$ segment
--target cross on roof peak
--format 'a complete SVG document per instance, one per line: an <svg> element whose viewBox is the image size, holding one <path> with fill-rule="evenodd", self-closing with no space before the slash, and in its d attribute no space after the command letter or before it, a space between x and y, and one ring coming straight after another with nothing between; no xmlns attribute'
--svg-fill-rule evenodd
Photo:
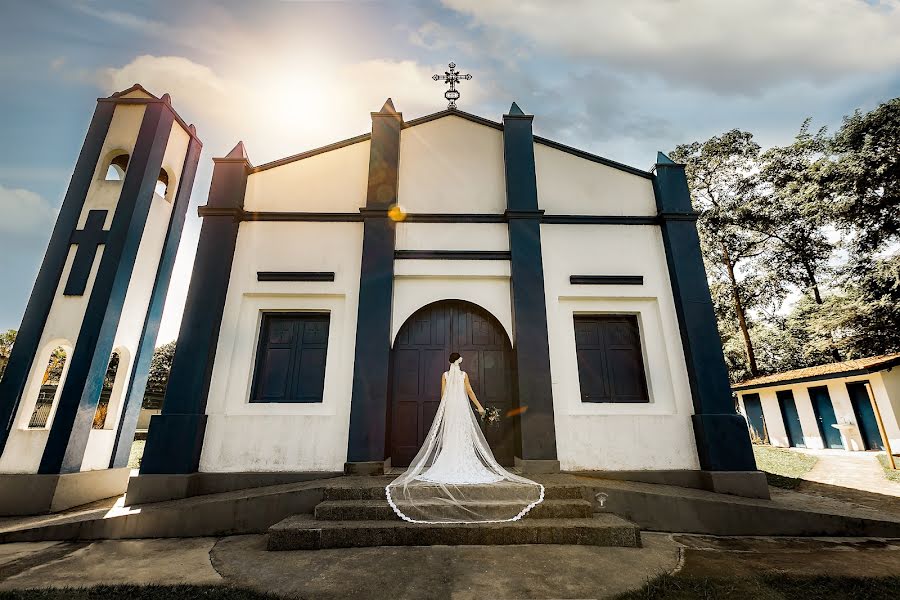
<svg viewBox="0 0 900 600"><path fill-rule="evenodd" d="M445 92L444 96L448 101L448 109L453 110L457 109L456 102L460 97L460 93L455 86L462 80L472 80L472 74L460 74L456 69L456 65L453 61L448 64L449 69L445 72L443 76L436 74L431 78L435 81L439 81L443 80L444 83L449 84L449 89Z"/></svg>

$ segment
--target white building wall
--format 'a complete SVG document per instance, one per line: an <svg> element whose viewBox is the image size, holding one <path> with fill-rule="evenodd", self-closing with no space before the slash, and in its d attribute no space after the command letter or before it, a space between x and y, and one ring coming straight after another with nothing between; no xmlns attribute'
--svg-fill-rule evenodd
<svg viewBox="0 0 900 600"><path fill-rule="evenodd" d="M506 209L505 176L502 132L455 116L448 116L430 122L402 129L400 139L400 165L398 187L398 202L406 212L433 213L503 213Z"/></svg>
<svg viewBox="0 0 900 600"><path fill-rule="evenodd" d="M563 470L614 470L695 469L699 467L691 420L693 408L661 234L655 226L545 225L541 229L553 393L558 456ZM637 315L651 402L643 404L596 404L581 402L576 355L573 316L579 313L621 313ZM568 276L573 275L643 275L644 285L570 285Z"/></svg>
<svg viewBox="0 0 900 600"><path fill-rule="evenodd" d="M395 246L396 250L476 250L509 251L508 229L505 223L402 223L397 223Z"/></svg>
<svg viewBox="0 0 900 600"><path fill-rule="evenodd" d="M548 214L639 216L656 216L657 209L651 180L573 155L536 142L534 147L537 184L540 208Z"/></svg>
<svg viewBox="0 0 900 600"><path fill-rule="evenodd" d="M248 176L244 205L246 211L307 212L345 212L358 213L359 208L365 206L367 194L370 142L362 141L357 143L268 169L252 173Z"/></svg>
<svg viewBox="0 0 900 600"><path fill-rule="evenodd" d="M202 472L279 471L341 471L346 458L357 318L363 223L244 222L240 227L216 354L207 407L208 420L200 466ZM313 404L249 403L261 318L263 311L329 312L330 321L323 402ZM335 271L335 282L257 282L257 271Z"/></svg>
<svg viewBox="0 0 900 600"><path fill-rule="evenodd" d="M771 445L779 447L789 447L789 441L785 432L785 425L776 396L779 390L790 390L793 394L799 417L806 447L820 450L825 447L809 394L809 388L826 386L834 409L837 423L850 423L853 427L844 431L845 450L856 451L865 450L865 446L850 399L847 384L853 382L869 382L877 404L889 439L894 450L900 446L900 429L898 425L897 408L900 404L900 377L896 377L893 371L882 371L877 373L805 382L797 384L777 385L738 392L741 411L745 415L744 397L754 393L760 396Z"/></svg>

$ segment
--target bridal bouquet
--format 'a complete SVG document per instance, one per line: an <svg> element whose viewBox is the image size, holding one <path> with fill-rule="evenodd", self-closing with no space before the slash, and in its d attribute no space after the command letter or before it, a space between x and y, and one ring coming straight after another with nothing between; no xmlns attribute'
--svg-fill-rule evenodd
<svg viewBox="0 0 900 600"><path fill-rule="evenodd" d="M481 415L481 419L484 424L489 425L494 425L499 424L501 418L501 414L499 409L495 407L486 407L485 412Z"/></svg>

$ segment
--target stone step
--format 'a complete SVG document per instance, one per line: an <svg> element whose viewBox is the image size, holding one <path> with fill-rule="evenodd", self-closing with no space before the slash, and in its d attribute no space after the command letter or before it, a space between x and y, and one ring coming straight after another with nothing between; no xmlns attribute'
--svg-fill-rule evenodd
<svg viewBox="0 0 900 600"><path fill-rule="evenodd" d="M352 485L337 481L332 485L325 487L324 492L324 500L385 500L386 496L384 486L391 481L386 479L383 485ZM545 487L545 499L564 500L588 499L589 488L576 485L551 485ZM481 490L486 494L496 494L496 483L485 486L466 486L465 495L469 500L478 500Z"/></svg>
<svg viewBox="0 0 900 600"><path fill-rule="evenodd" d="M349 521L362 520L366 521L387 520L401 520L384 499L379 500L330 500L324 501L316 506L314 515L316 519L334 521ZM593 510L591 502L579 499L550 499L542 502L530 510L524 517L541 519L552 518L586 518L591 517ZM478 514L486 514L490 512L490 506L485 503L471 503L465 504Z"/></svg>
<svg viewBox="0 0 900 600"><path fill-rule="evenodd" d="M547 544L640 547L640 529L634 524L614 515L599 513L590 518L572 519L526 519L512 522L469 524L446 523L442 524L417 524L404 521L328 521L316 519L309 515L293 515L269 528L267 548L275 551L384 546Z"/></svg>

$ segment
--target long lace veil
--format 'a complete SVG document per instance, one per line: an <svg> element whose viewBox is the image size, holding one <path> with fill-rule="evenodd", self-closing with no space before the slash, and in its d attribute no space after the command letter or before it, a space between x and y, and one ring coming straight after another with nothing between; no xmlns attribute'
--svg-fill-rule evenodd
<svg viewBox="0 0 900 600"><path fill-rule="evenodd" d="M467 523L516 521L544 499L544 486L509 472L497 463L470 407L465 388L464 375L459 366L460 359L451 365L446 377L445 390L431 427L420 450L406 471L386 487L387 500L398 515L405 520L416 523L437 523L446 522Z"/></svg>

